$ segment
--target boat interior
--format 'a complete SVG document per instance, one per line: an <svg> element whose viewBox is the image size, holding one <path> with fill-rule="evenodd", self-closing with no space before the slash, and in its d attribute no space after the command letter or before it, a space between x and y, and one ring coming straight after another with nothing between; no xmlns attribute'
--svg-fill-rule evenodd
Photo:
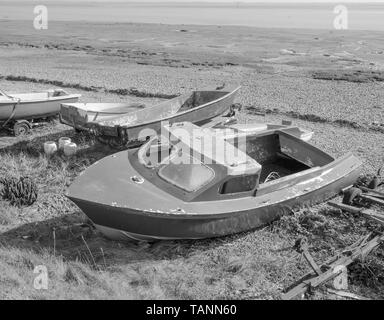
<svg viewBox="0 0 384 320"><path fill-rule="evenodd" d="M88 113L111 114L119 115L123 114L140 109L145 108L145 105L141 103L73 103L69 104L63 104L65 105L69 105L78 109L82 109Z"/></svg>
<svg viewBox="0 0 384 320"><path fill-rule="evenodd" d="M262 167L259 178L260 183L264 183L312 168L323 166L335 160L327 154L309 144L305 143L299 139L281 131L271 133L267 133L262 135L256 134L248 136L245 143L241 143L236 146L240 150L244 152L251 158L259 163ZM234 140L227 142L235 143Z"/></svg>

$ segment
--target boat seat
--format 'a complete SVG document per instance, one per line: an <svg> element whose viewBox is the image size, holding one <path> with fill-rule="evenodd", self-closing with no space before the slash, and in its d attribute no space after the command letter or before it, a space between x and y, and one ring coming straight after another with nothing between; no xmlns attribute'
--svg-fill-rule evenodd
<svg viewBox="0 0 384 320"><path fill-rule="evenodd" d="M177 140L187 148L193 151L193 155L199 154L203 160L202 162L206 164L213 163L219 164L227 168L227 174L233 176L258 174L261 172L262 166L254 159L225 140L223 135L216 134L215 130L207 128L202 128L189 122L182 122L164 126L164 129L169 132L171 140Z"/></svg>

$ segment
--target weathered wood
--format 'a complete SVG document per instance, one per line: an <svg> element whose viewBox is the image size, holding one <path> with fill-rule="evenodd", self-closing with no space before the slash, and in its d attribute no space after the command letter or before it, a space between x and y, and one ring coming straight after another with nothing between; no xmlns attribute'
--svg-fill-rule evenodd
<svg viewBox="0 0 384 320"><path fill-rule="evenodd" d="M367 201L382 205L384 205L384 200L377 198L376 197L363 194L359 196L362 197L360 198L367 200Z"/></svg>
<svg viewBox="0 0 384 320"><path fill-rule="evenodd" d="M316 276L313 278L305 280L292 289L286 293L285 292L282 296L282 300L289 300L293 299L298 296L301 295L305 294L309 288L314 288L330 280L340 274L342 272L334 272L333 268L330 268L330 269L320 275ZM343 257L335 262L340 263L337 265L344 265L347 261L348 257Z"/></svg>
<svg viewBox="0 0 384 320"><path fill-rule="evenodd" d="M383 224L384 224L384 220L381 219L374 216L371 216L370 218L378 223Z"/></svg>
<svg viewBox="0 0 384 320"><path fill-rule="evenodd" d="M302 254L309 264L314 271L317 275L320 275L322 272L320 268L316 263L311 255L308 250L308 244L306 238L301 238L297 239L293 248L299 253Z"/></svg>
<svg viewBox="0 0 384 320"><path fill-rule="evenodd" d="M367 192L378 195L378 196L383 197L384 197L384 192L379 191L372 189L362 186L359 187L359 188L364 191Z"/></svg>
<svg viewBox="0 0 384 320"><path fill-rule="evenodd" d="M183 122L187 120L193 123L199 124L221 115L229 110L233 104L236 92L241 88L239 87L222 90L204 90L192 91L179 96L173 96L173 98L153 106L142 108L136 104L132 106L127 104L120 108L121 104L102 103L84 104L63 104L61 108L61 114L60 121L79 130L88 131L97 136L109 136L121 138L124 140L140 140L148 136L152 137L161 131L162 125L164 121L171 123ZM95 112L97 112L97 118L95 118Z"/></svg>
<svg viewBox="0 0 384 320"><path fill-rule="evenodd" d="M363 208L359 208L352 206L340 203L333 201L329 201L328 204L329 205L335 208L339 209L356 214L358 214L362 212Z"/></svg>
<svg viewBox="0 0 384 320"><path fill-rule="evenodd" d="M352 206L332 201L329 201L328 204L333 207L352 213L357 214L361 214L381 224L384 224L384 214L381 214L374 210L370 209L363 208L359 208Z"/></svg>
<svg viewBox="0 0 384 320"><path fill-rule="evenodd" d="M337 276L341 272L335 272L334 268L341 265L346 267L359 258L363 259L384 240L384 235L374 237L372 240L371 240L363 245L354 249L350 256L346 256L344 255L328 265L323 265L324 267L328 267L329 269L320 275L307 279L309 277L314 274L308 274L304 276L305 281L300 283L292 289L282 295L282 300L289 300L293 299L298 296L305 294L309 288L314 288L332 279Z"/></svg>
<svg viewBox="0 0 384 320"><path fill-rule="evenodd" d="M313 258L310 254L308 250L306 249L303 251L303 255L304 257L312 268L317 275L323 274L320 268L316 263Z"/></svg>

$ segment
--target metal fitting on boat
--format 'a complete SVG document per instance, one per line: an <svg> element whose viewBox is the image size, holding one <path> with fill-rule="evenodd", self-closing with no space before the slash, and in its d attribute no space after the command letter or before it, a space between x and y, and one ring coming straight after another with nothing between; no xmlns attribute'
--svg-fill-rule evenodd
<svg viewBox="0 0 384 320"><path fill-rule="evenodd" d="M132 176L131 178L131 182L132 181L138 184L142 184L144 181L144 179L140 177L136 176Z"/></svg>

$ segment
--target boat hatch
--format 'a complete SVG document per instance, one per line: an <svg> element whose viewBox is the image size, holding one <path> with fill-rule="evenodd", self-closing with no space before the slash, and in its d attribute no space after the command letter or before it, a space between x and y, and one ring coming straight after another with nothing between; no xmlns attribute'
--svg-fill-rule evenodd
<svg viewBox="0 0 384 320"><path fill-rule="evenodd" d="M163 179L176 186L186 191L191 192L196 191L200 189L205 185L212 181L215 176L215 173L213 169L196 160L190 157L189 164L180 163L172 161L168 164L160 168L159 172L159 176Z"/></svg>
<svg viewBox="0 0 384 320"><path fill-rule="evenodd" d="M231 178L228 181L224 182L219 190L220 194L232 194L236 193L249 192L254 190L257 188L259 181L259 175L255 174L251 175L248 175Z"/></svg>

